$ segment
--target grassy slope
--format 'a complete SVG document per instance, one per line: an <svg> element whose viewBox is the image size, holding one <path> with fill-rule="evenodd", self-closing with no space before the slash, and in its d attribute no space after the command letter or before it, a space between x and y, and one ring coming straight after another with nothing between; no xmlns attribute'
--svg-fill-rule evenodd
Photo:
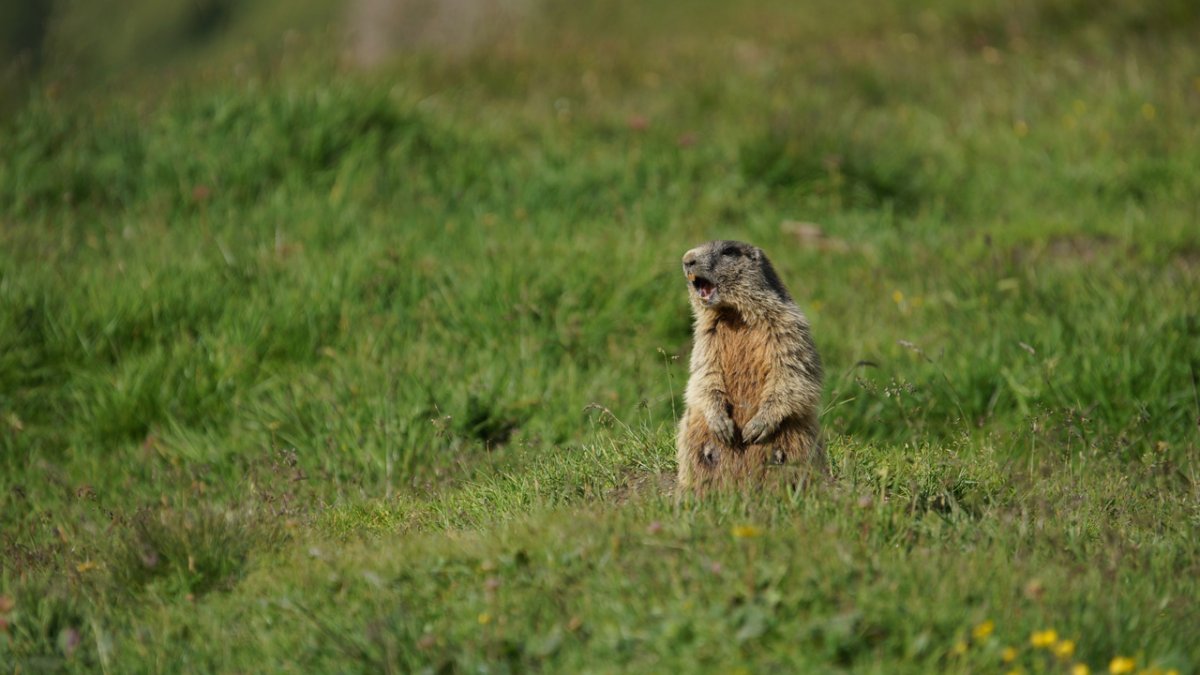
<svg viewBox="0 0 1200 675"><path fill-rule="evenodd" d="M1197 465L1200 265L1200 56L1190 42L1200 20L1187 3L1084 5L1063 0L996 5L931 1L902 14L859 2L682 11L666 4L619 3L581 12L539 11L522 31L471 56L411 55L380 75L352 77L313 61L299 75L262 60L148 100L71 101L39 96L0 135L0 529L1 661L35 669L179 670L476 668L634 669L1001 670L1001 647L1016 645L1023 668L1062 673L1071 660L1102 667L1115 655L1190 672L1200 668L1200 469ZM797 495L775 490L677 504L663 492L691 336L677 258L688 246L715 236L749 239L766 248L812 320L829 370L826 420L837 482ZM1027 647L1030 631L1051 627L1078 644L1067 662ZM785 220L819 221L826 240L799 238ZM970 637L988 619L993 635Z"/></svg>

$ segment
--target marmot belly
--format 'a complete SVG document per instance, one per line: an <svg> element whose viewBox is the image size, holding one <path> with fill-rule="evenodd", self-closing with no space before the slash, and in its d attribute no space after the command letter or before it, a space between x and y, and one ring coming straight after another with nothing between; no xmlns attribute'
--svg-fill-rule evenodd
<svg viewBox="0 0 1200 675"><path fill-rule="evenodd" d="M680 476L684 487L701 487L762 480L770 468L789 464L807 467L823 464L815 411L804 415L785 418L774 435L766 443L748 444L741 440L742 429L756 414L766 392L766 382L771 369L769 337L764 331L752 329L735 317L718 323L712 335L715 358L720 367L726 395L725 408L736 428L734 444L724 444L712 434L701 411L688 408L681 423Z"/></svg>

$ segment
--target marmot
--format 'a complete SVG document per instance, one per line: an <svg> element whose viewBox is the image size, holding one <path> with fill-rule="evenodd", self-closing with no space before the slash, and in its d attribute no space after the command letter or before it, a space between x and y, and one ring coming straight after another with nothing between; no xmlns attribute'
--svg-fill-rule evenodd
<svg viewBox="0 0 1200 675"><path fill-rule="evenodd" d="M678 487L683 490L760 481L770 465L787 464L824 475L827 462L819 429L818 410L822 386L822 366L810 334L810 324L791 298L762 249L737 241L713 241L688 251L683 257L683 271L689 283L689 295L695 318L693 347L683 415L677 439Z"/></svg>

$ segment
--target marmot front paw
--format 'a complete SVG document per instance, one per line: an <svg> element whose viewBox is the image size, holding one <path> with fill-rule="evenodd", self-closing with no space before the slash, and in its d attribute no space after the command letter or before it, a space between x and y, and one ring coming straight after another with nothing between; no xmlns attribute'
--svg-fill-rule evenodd
<svg viewBox="0 0 1200 675"><path fill-rule="evenodd" d="M720 443L726 446L732 446L735 438L735 427L731 418L726 414L722 412L718 412L708 416L707 420L710 432Z"/></svg>
<svg viewBox="0 0 1200 675"><path fill-rule="evenodd" d="M769 438L776 431L777 426L770 423L760 415L756 415L745 426L742 431L742 440L748 444L758 444L766 442Z"/></svg>

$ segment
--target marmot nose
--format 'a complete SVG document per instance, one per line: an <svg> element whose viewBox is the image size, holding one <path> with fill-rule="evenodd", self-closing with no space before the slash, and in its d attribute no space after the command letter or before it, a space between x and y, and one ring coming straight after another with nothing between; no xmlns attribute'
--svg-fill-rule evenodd
<svg viewBox="0 0 1200 675"><path fill-rule="evenodd" d="M685 268L689 268L693 267L696 263L696 255L690 252L683 257L683 264Z"/></svg>

